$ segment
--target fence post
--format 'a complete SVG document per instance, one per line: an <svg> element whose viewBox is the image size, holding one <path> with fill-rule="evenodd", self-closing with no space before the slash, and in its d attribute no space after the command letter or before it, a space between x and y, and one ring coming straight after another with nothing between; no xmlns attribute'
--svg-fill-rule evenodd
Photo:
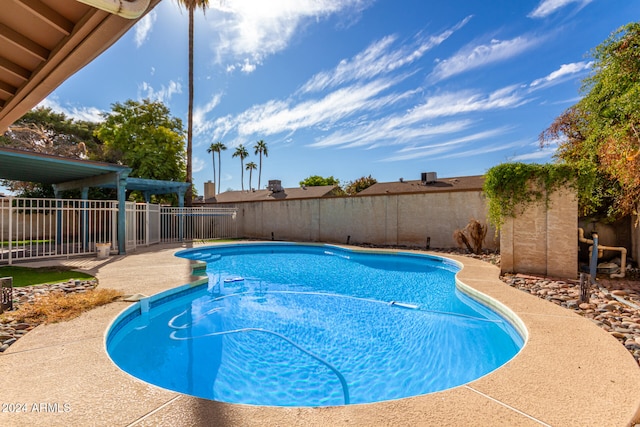
<svg viewBox="0 0 640 427"><path fill-rule="evenodd" d="M12 277L2 277L0 280L0 314L5 310L12 310L13 306L13 297L12 293L13 287L13 281Z"/></svg>
<svg viewBox="0 0 640 427"><path fill-rule="evenodd" d="M8 264L11 266L12 262L13 250L12 252L13 244L13 198L9 198L9 218L8 222L9 222L8 245Z"/></svg>

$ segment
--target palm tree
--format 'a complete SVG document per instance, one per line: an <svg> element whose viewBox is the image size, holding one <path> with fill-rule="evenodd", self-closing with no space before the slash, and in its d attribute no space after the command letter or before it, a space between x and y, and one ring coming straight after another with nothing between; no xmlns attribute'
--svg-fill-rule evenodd
<svg viewBox="0 0 640 427"><path fill-rule="evenodd" d="M247 163L245 169L249 171L249 191L251 191L252 173L253 170L257 169L257 165L253 161Z"/></svg>
<svg viewBox="0 0 640 427"><path fill-rule="evenodd" d="M188 10L189 16L188 42L189 58L189 81L188 118L187 141L187 149L186 182L191 184L193 180L192 173L192 150L193 128L193 99L194 95L193 82L193 55L194 49L193 45L194 37L194 12L196 8L201 8L204 13L209 4L209 0L177 0L178 4L183 6ZM186 206L192 206L192 186L189 186L185 195L185 200Z"/></svg>
<svg viewBox="0 0 640 427"><path fill-rule="evenodd" d="M258 140L254 146L254 154L259 154L259 174L258 189L262 188L261 187L261 182L262 160L262 156L268 157L268 151L266 143L262 140Z"/></svg>
<svg viewBox="0 0 640 427"><path fill-rule="evenodd" d="M213 172L214 182L214 197L216 194L216 189L215 187L217 179L216 175L215 158L215 154L216 150L215 147L216 143L211 143L208 149L207 148L207 153L211 153L212 155Z"/></svg>
<svg viewBox="0 0 640 427"><path fill-rule="evenodd" d="M240 157L241 165L241 188L243 192L244 190L244 183L243 181L244 165L243 161L249 154L247 150L244 146L245 145L240 144L236 149L232 156L233 157Z"/></svg>
<svg viewBox="0 0 640 427"><path fill-rule="evenodd" d="M217 181L218 189L217 193L220 193L221 166L221 157L220 153L228 148L223 143L219 141L215 143L212 143L208 149L207 148L207 153L212 153L212 158L214 174L214 194L215 192L215 184ZM215 153L218 153L218 176L216 177L215 157Z"/></svg>
<svg viewBox="0 0 640 427"><path fill-rule="evenodd" d="M227 148L225 144L219 141L213 145L216 153L218 153L218 193L220 193L221 177L221 151L223 151L227 150Z"/></svg>

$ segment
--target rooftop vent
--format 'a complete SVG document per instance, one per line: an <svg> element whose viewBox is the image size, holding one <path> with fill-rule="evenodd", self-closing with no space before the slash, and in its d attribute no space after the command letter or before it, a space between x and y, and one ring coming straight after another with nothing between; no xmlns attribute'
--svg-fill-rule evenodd
<svg viewBox="0 0 640 427"><path fill-rule="evenodd" d="M421 184L426 185L434 183L437 181L437 176L436 172L425 172L421 173Z"/></svg>
<svg viewBox="0 0 640 427"><path fill-rule="evenodd" d="M267 189L273 192L274 193L282 192L285 190L284 189L281 184L281 180L269 180L268 183Z"/></svg>

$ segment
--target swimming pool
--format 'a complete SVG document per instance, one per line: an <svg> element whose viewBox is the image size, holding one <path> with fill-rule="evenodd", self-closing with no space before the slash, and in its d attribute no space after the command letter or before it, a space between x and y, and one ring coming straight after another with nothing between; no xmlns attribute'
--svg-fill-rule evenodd
<svg viewBox="0 0 640 427"><path fill-rule="evenodd" d="M455 284L456 263L443 258L405 253L373 253L349 250L333 246L279 243L244 245L225 245L185 250L175 255L205 262L207 279L201 286L186 286L143 300L124 312L112 325L107 335L107 350L113 361L123 370L147 382L183 393L224 402L280 406L326 406L383 401L439 391L470 382L498 368L515 356L523 345L522 337L507 320L458 290Z"/></svg>

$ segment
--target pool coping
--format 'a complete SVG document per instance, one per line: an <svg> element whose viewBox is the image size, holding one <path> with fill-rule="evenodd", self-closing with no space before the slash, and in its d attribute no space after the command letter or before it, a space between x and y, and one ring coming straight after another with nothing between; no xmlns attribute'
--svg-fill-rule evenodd
<svg viewBox="0 0 640 427"><path fill-rule="evenodd" d="M471 383L441 392L380 403L318 408L286 408L228 404L200 399L161 389L130 377L113 365L104 348L105 334L111 323L130 303L120 302L96 309L68 322L37 327L0 355L0 404L14 404L13 411L0 411L0 425L247 425L453 425L498 425L627 426L640 416L640 369L631 355L615 338L586 319L568 310L508 286L499 279L499 268L474 258L422 251L376 249L376 252L422 253L450 259L465 266L455 277L463 291L494 301L495 306L513 311L528 332L525 346L515 358L497 370ZM173 256L182 246L155 246L124 257L117 256L104 260L49 260L24 265L68 265L96 273L101 287L120 289L129 294L141 293L151 295L192 281L190 261ZM333 245L359 251L369 249L342 245Z"/></svg>

